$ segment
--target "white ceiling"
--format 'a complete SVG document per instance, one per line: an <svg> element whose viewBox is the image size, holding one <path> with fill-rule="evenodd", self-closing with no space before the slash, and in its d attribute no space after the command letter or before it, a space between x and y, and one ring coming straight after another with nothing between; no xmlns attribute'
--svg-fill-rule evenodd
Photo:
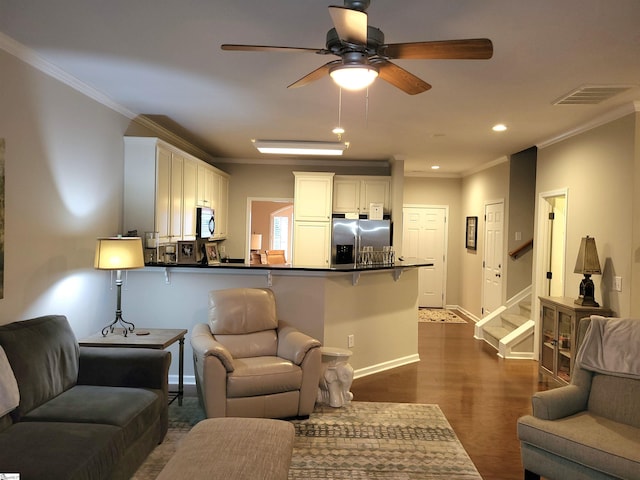
<svg viewBox="0 0 640 480"><path fill-rule="evenodd" d="M371 0L368 23L383 30L388 43L485 37L492 39L495 53L491 60L396 60L397 64L431 84L433 89L412 97L379 80L365 93L343 92L341 122L350 145L344 160L387 160L400 157L405 159L405 173L430 172L431 165L440 164L439 174L460 175L495 160L566 133L640 99L640 0ZM333 27L327 8L341 0L191 0L158 2L151 0L0 0L0 31L37 52L40 56L133 112L147 115L218 158L265 159L252 146L249 139L337 140L331 130L337 124L339 90L328 77L299 89L286 89L289 84L333 58L309 53L222 52L221 43L233 43L324 48L326 31ZM551 102L581 86L593 84L634 85L632 89L597 105L555 106ZM510 129L497 135L490 128L501 121Z"/></svg>

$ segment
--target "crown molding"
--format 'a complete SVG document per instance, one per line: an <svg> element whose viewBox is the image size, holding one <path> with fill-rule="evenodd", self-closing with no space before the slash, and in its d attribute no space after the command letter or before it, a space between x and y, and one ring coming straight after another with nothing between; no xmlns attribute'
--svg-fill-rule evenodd
<svg viewBox="0 0 640 480"><path fill-rule="evenodd" d="M412 171L405 171L404 174L405 177L422 178L452 178L457 179L462 178L462 174L458 173L438 173L423 171L418 171L414 170Z"/></svg>
<svg viewBox="0 0 640 480"><path fill-rule="evenodd" d="M281 157L265 159L259 158L253 158L241 159L216 157L216 163L239 164L279 165L308 166L317 166L324 167L328 166L345 167L365 167L386 169L390 169L390 162L386 160L375 161L369 160L360 161L356 160L331 160L317 159L285 158Z"/></svg>
<svg viewBox="0 0 640 480"><path fill-rule="evenodd" d="M615 108L604 114L582 125L556 136L536 144L539 149L545 148L574 136L584 133L590 130L601 126L635 112L640 112L640 101L634 101Z"/></svg>
<svg viewBox="0 0 640 480"><path fill-rule="evenodd" d="M108 96L91 86L81 81L40 56L33 50L23 45L0 31L0 48L10 54L49 76L74 89L88 97L130 119L134 119L137 114L110 99Z"/></svg>
<svg viewBox="0 0 640 480"><path fill-rule="evenodd" d="M220 162L219 158L215 157L162 126L144 115L137 115L132 121L148 130L166 142L197 157L201 160L207 161L207 163Z"/></svg>
<svg viewBox="0 0 640 480"><path fill-rule="evenodd" d="M502 156L494 160L473 168L463 172L461 177L466 177L480 172L509 161L509 156Z"/></svg>

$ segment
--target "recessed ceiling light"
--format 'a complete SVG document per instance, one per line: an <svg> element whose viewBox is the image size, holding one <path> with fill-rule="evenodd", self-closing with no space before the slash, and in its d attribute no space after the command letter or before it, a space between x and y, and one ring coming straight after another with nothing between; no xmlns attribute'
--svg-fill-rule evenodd
<svg viewBox="0 0 640 480"><path fill-rule="evenodd" d="M430 169L437 170L441 167L438 165L434 165L430 167L432 168Z"/></svg>
<svg viewBox="0 0 640 480"><path fill-rule="evenodd" d="M502 132L507 130L507 126L503 124L497 124L492 127L492 129L493 131L498 132Z"/></svg>

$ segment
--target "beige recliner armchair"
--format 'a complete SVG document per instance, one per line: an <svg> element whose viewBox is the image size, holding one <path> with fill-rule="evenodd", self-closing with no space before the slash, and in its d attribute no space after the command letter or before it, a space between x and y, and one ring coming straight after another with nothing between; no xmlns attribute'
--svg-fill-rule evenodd
<svg viewBox="0 0 640 480"><path fill-rule="evenodd" d="M517 423L518 437L521 443L521 453L525 479L577 480L582 479L617 479L640 480L640 358L637 353L640 346L640 319L618 319L593 316L581 320L577 335L579 347L570 384L562 387L533 394L533 415L522 416Z"/></svg>
<svg viewBox="0 0 640 480"><path fill-rule="evenodd" d="M252 417L281 418L307 416L313 411L317 394L321 364L320 342L283 323L278 321L274 294L270 289L247 288L237 288L209 292L209 324L196 324L192 331L191 338L198 395L207 417Z"/></svg>

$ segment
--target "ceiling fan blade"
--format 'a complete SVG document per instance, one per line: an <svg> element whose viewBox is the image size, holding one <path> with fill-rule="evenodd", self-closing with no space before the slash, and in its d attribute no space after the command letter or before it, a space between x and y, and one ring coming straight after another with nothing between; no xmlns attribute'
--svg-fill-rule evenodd
<svg viewBox="0 0 640 480"><path fill-rule="evenodd" d="M332 53L325 49L294 47L271 46L255 45L222 44L220 49L227 51L260 51L283 52L308 52L322 54Z"/></svg>
<svg viewBox="0 0 640 480"><path fill-rule="evenodd" d="M493 53L493 46L491 40L484 38L478 39L471 39L440 41L432 41L408 43L389 44L381 48L380 54L391 59L488 59L492 57Z"/></svg>
<svg viewBox="0 0 640 480"><path fill-rule="evenodd" d="M290 85L286 88L296 88L304 86L317 80L329 74L329 70L335 65L341 63L341 60L336 60L329 62L306 75Z"/></svg>
<svg viewBox="0 0 640 480"><path fill-rule="evenodd" d="M430 89L431 85L400 67L390 62L385 61L375 65L379 68L379 77L394 86L400 89L410 95L415 95Z"/></svg>
<svg viewBox="0 0 640 480"><path fill-rule="evenodd" d="M367 45L367 14L362 11L353 10L345 7L334 6L330 6L329 11L334 25L340 39L344 42L352 44Z"/></svg>

